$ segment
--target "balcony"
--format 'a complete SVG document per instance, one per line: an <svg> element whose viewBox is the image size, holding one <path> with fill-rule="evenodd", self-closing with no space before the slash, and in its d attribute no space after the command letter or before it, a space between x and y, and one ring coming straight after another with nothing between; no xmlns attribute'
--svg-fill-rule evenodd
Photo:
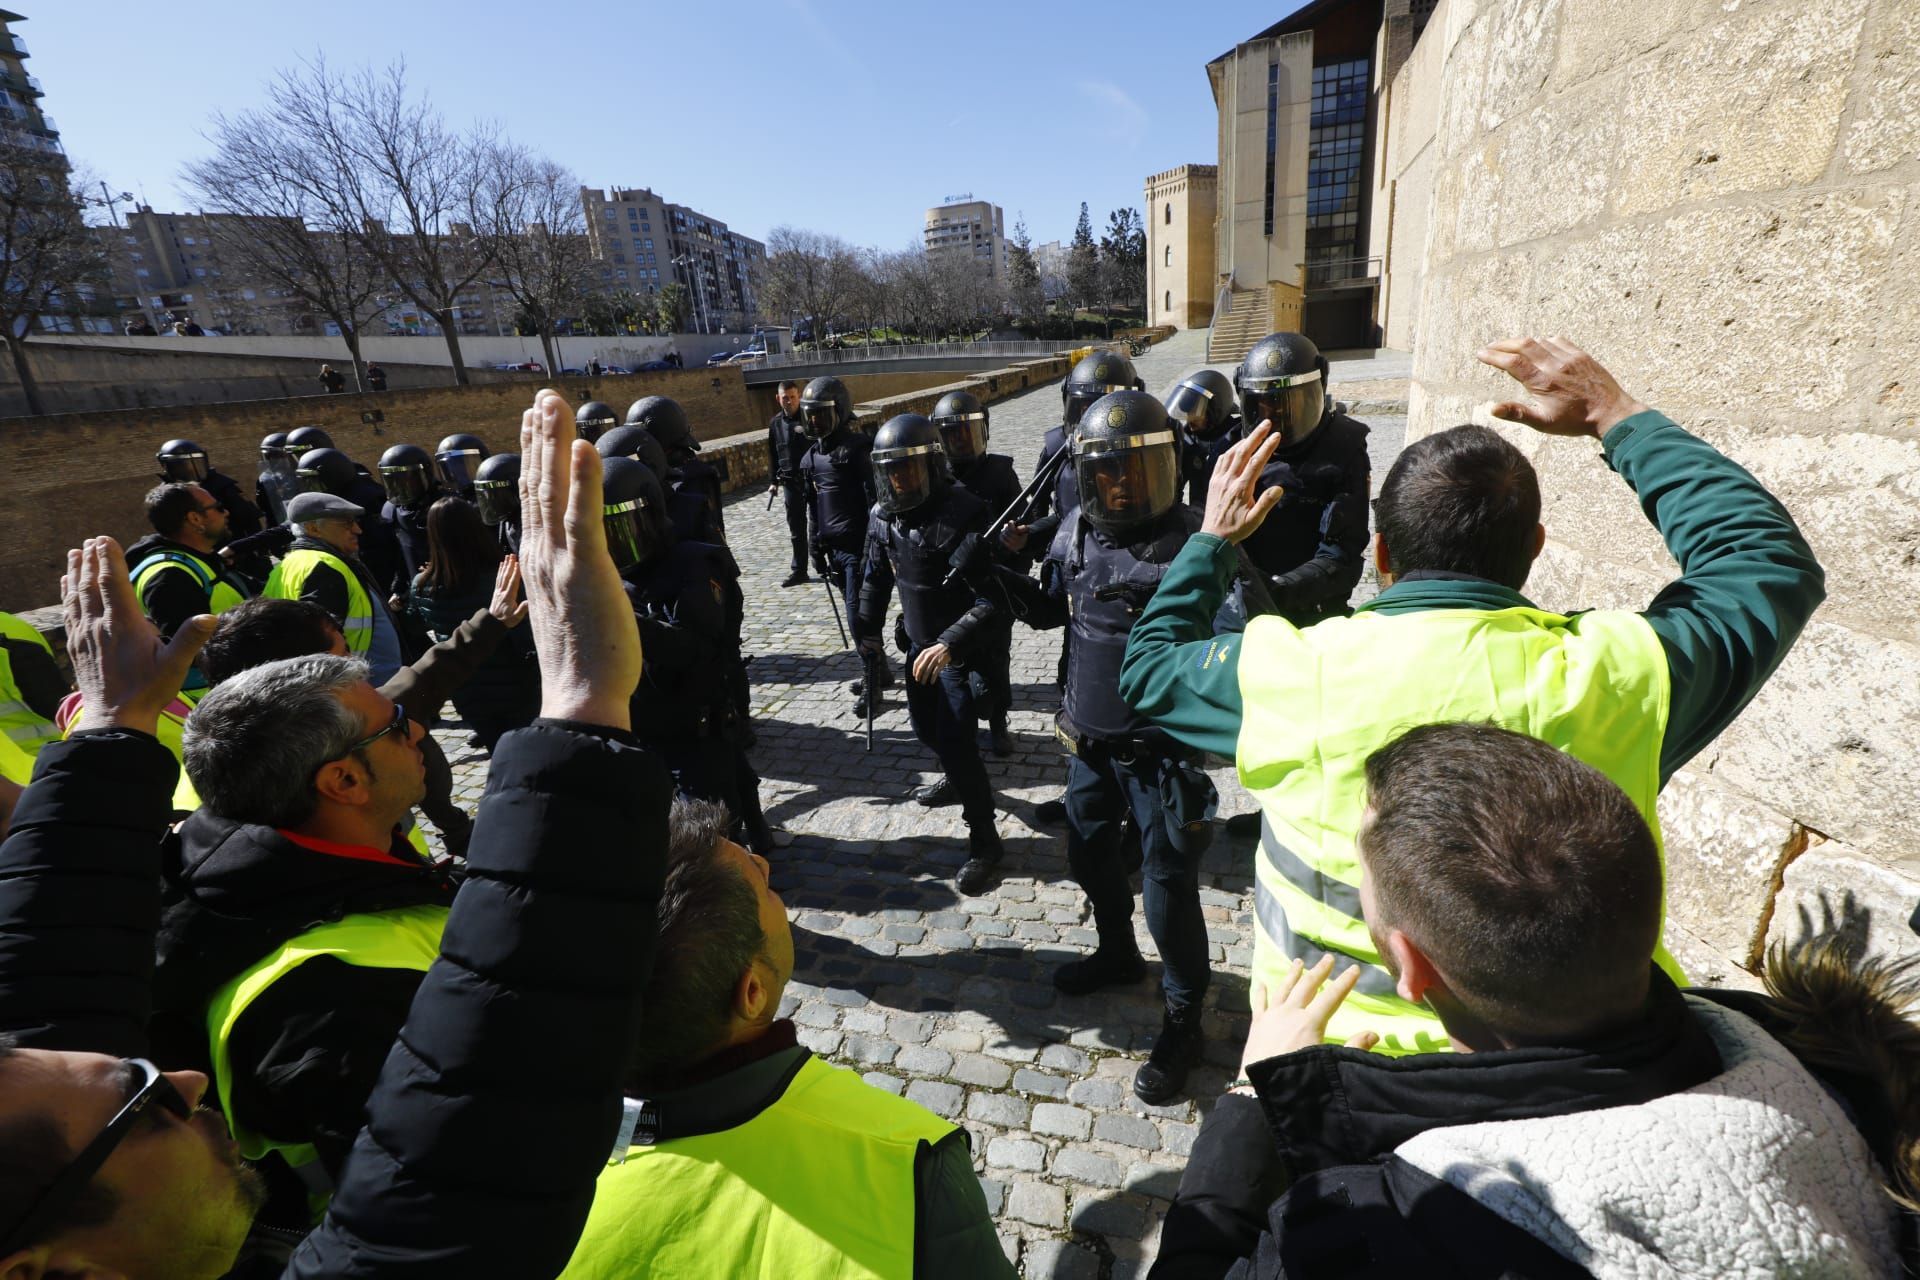
<svg viewBox="0 0 1920 1280"><path fill-rule="evenodd" d="M10 53L20 58L30 57L29 49L23 39L16 34L9 33L0 36L0 53Z"/></svg>

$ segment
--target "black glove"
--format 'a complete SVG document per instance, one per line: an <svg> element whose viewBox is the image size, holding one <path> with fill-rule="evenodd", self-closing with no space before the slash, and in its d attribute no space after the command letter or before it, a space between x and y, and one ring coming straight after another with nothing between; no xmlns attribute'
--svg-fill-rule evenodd
<svg viewBox="0 0 1920 1280"><path fill-rule="evenodd" d="M896 646L903 655L911 651L911 641L904 620L904 615L896 617L894 625L894 639Z"/></svg>
<svg viewBox="0 0 1920 1280"><path fill-rule="evenodd" d="M820 543L816 541L809 544L809 551L812 563L817 573L823 578L827 578L831 576L830 562L825 547Z"/></svg>
<svg viewBox="0 0 1920 1280"><path fill-rule="evenodd" d="M963 578L970 578L978 575L989 563L991 548L979 532L965 535L950 557L950 567Z"/></svg>

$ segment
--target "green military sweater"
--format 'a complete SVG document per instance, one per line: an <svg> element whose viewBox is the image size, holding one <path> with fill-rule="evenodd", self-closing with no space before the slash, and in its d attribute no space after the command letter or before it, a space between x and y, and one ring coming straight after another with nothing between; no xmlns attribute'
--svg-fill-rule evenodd
<svg viewBox="0 0 1920 1280"><path fill-rule="evenodd" d="M1682 571L1642 612L1664 648L1671 675L1670 715L1661 755L1662 784L1733 721L1781 661L1825 594L1823 571L1789 513L1749 472L1657 411L1646 410L1615 425L1602 440L1603 459L1630 487ZM1233 580L1238 562L1234 546L1211 534L1195 534L1176 558L1130 635L1121 671L1120 691L1131 706L1186 743L1229 759L1235 756L1241 720L1238 637L1215 637L1211 623ZM1390 615L1434 609L1538 607L1517 591L1487 580L1452 575L1420 575L1389 587L1360 609Z"/></svg>

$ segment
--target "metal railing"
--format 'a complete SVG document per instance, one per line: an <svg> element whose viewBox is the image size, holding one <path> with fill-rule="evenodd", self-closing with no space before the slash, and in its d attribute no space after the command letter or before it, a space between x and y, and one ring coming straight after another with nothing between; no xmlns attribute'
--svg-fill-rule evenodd
<svg viewBox="0 0 1920 1280"><path fill-rule="evenodd" d="M1379 278L1383 261L1381 256L1325 259L1300 265L1304 273L1304 283L1307 288L1328 287L1371 282Z"/></svg>
<svg viewBox="0 0 1920 1280"><path fill-rule="evenodd" d="M1072 349L1085 340L1020 340L936 344L853 346L824 350L814 350L780 353L753 362L750 368L769 368L821 363L841 364L858 362L947 357L1018 356L1044 356Z"/></svg>

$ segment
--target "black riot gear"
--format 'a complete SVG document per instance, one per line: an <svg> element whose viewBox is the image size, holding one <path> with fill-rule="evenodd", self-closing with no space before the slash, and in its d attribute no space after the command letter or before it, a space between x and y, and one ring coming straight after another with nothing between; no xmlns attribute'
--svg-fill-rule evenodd
<svg viewBox="0 0 1920 1280"><path fill-rule="evenodd" d="M173 439L163 444L155 455L164 481L178 483L198 483L206 480L211 468L205 450L196 443L185 439Z"/></svg>
<svg viewBox="0 0 1920 1280"><path fill-rule="evenodd" d="M263 437L259 445L260 469L257 475L257 501L268 522L276 525L285 523L285 503L299 491L294 455L286 448L286 432L275 432Z"/></svg>
<svg viewBox="0 0 1920 1280"><path fill-rule="evenodd" d="M1185 377L1168 393L1165 402L1168 417L1178 424L1190 441L1214 441L1229 435L1241 422L1233 383L1223 374L1210 368L1203 368Z"/></svg>
<svg viewBox="0 0 1920 1280"><path fill-rule="evenodd" d="M1235 375L1242 419L1249 429L1270 420L1284 447L1299 443L1321 426L1329 406L1327 387L1329 364L1312 341L1300 334L1282 332L1263 337L1245 356Z"/></svg>
<svg viewBox="0 0 1920 1280"><path fill-rule="evenodd" d="M518 525L520 516L519 481L521 466L520 454L495 454L485 460L475 472L475 501L484 522L490 525Z"/></svg>
<svg viewBox="0 0 1920 1280"><path fill-rule="evenodd" d="M434 453L446 484L464 495L471 492L475 470L491 452L478 436L467 433L456 433L442 439Z"/></svg>
<svg viewBox="0 0 1920 1280"><path fill-rule="evenodd" d="M700 450L701 446L694 435L684 408L672 398L656 395L642 398L629 407L626 417L626 425L643 427L660 443L670 463L676 465Z"/></svg>
<svg viewBox="0 0 1920 1280"><path fill-rule="evenodd" d="M667 482L669 468L665 452L658 441L642 426L620 426L608 431L595 442L597 450L603 458L631 458L639 460L651 470L664 486Z"/></svg>
<svg viewBox="0 0 1920 1280"><path fill-rule="evenodd" d="M1162 405L1145 391L1125 390L1106 395L1090 405L1073 431L1072 444L1080 508L1096 527L1112 536L1123 536L1166 513L1177 503L1179 487L1179 441Z"/></svg>
<svg viewBox="0 0 1920 1280"><path fill-rule="evenodd" d="M618 425L618 419L610 405L599 401L589 401L576 409L575 422L578 437L596 443L603 434Z"/></svg>
<svg viewBox="0 0 1920 1280"><path fill-rule="evenodd" d="M353 461L339 450L329 447L309 448L298 457L297 475L301 483L301 492L323 491L352 500L361 477Z"/></svg>
<svg viewBox="0 0 1920 1280"><path fill-rule="evenodd" d="M828 438L838 429L849 424L852 418L852 397L844 383L835 376L822 376L811 380L803 391L800 410L803 433L816 442Z"/></svg>
<svg viewBox="0 0 1920 1280"><path fill-rule="evenodd" d="M334 448L334 442L326 431L316 426L305 426L294 429L285 436L285 446L296 458L313 448Z"/></svg>
<svg viewBox="0 0 1920 1280"><path fill-rule="evenodd" d="M1063 384L1064 423L1070 428L1077 423L1086 409L1097 399L1117 391L1143 389L1144 384L1138 377L1130 359L1123 354L1112 351L1096 351L1081 359Z"/></svg>
<svg viewBox="0 0 1920 1280"><path fill-rule="evenodd" d="M952 482L940 429L929 419L919 414L901 414L887 421L875 435L870 460L873 470L878 505L889 514L900 514L924 505L933 495L944 491Z"/></svg>
<svg viewBox="0 0 1920 1280"><path fill-rule="evenodd" d="M630 458L615 458L605 461L603 480L603 515L609 548L616 566L623 571L646 562L671 545L672 535L665 508L665 497L659 481L645 465Z"/></svg>
<svg viewBox="0 0 1920 1280"><path fill-rule="evenodd" d="M378 461L379 478L388 498L395 506L403 508L416 506L431 495L434 488L434 460L422 446L404 443L389 447Z"/></svg>
<svg viewBox="0 0 1920 1280"><path fill-rule="evenodd" d="M949 460L957 469L967 462L986 454L989 435L989 416L986 407L970 392L958 391L945 394L934 407L932 421L939 428Z"/></svg>

